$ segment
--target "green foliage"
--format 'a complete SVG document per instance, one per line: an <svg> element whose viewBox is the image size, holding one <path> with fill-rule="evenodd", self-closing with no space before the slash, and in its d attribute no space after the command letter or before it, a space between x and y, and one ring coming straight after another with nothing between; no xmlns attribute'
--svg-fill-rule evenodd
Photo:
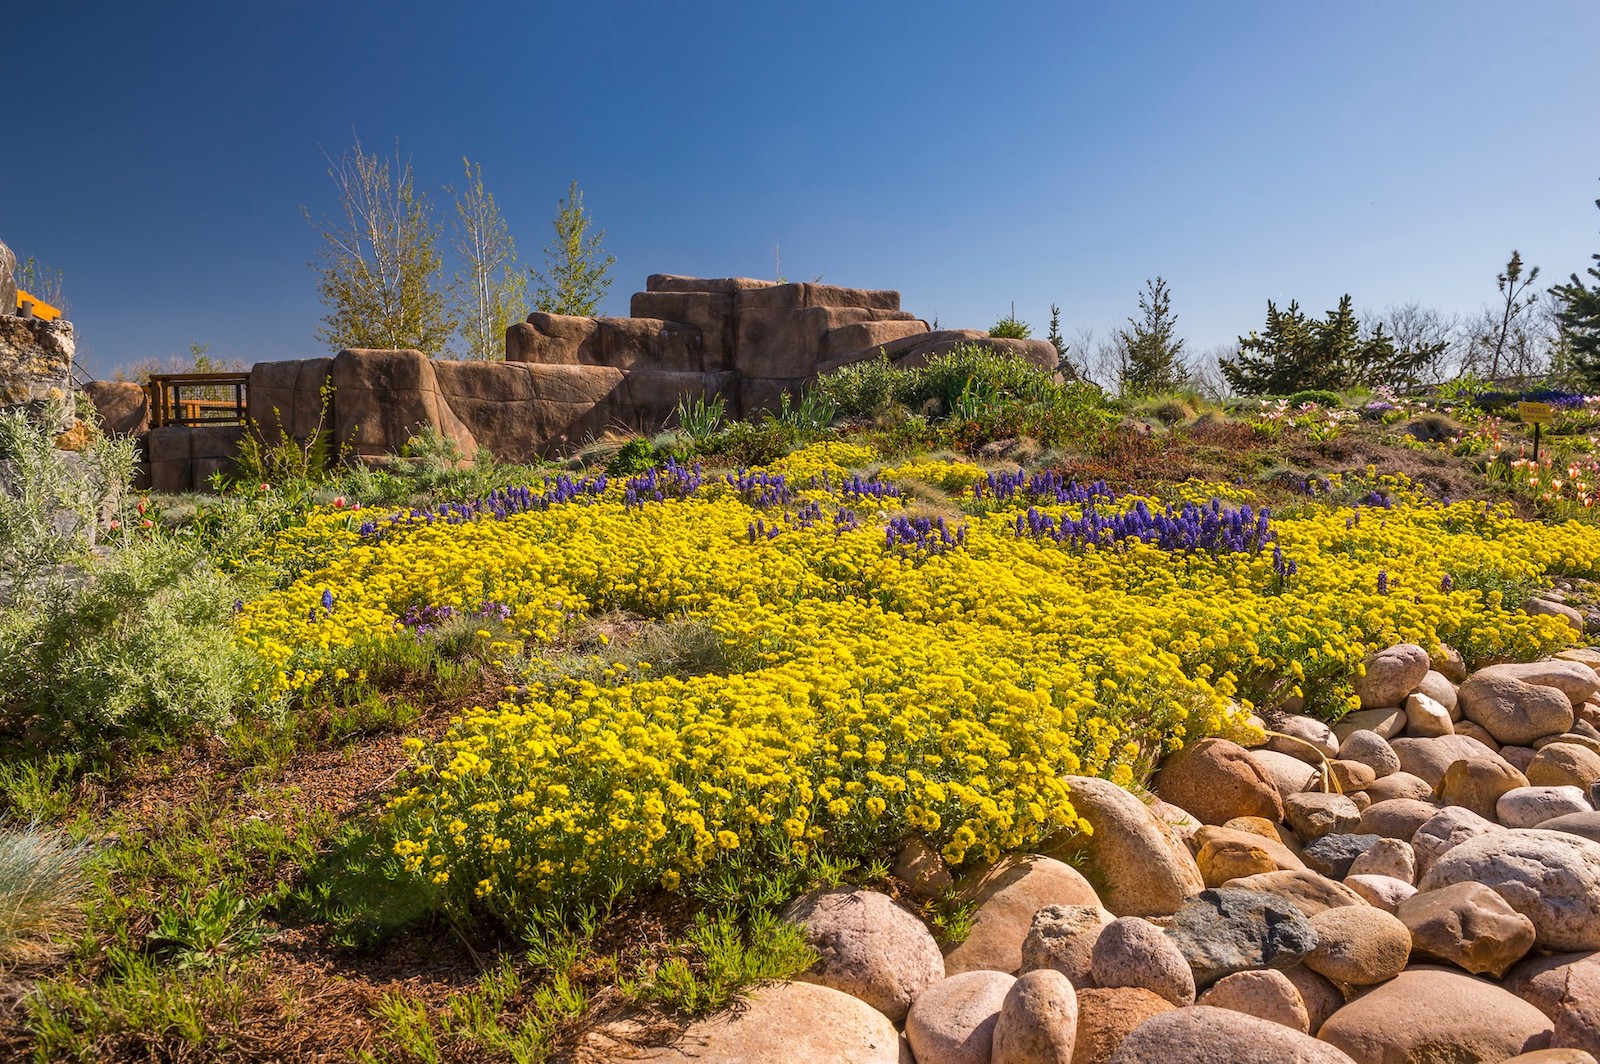
<svg viewBox="0 0 1600 1064"><path fill-rule="evenodd" d="M800 438L814 438L828 429L838 415L840 409L826 394L816 389L807 389L798 403L793 403L789 392L782 393L779 412L769 414L773 419L792 428Z"/></svg>
<svg viewBox="0 0 1600 1064"><path fill-rule="evenodd" d="M644 437L635 437L628 440L605 465L605 472L611 476L621 476L638 474L654 466L657 461L656 449L652 441Z"/></svg>
<svg viewBox="0 0 1600 1064"><path fill-rule="evenodd" d="M240 440L232 482L249 490L263 484L278 486L282 490L305 489L329 479L334 461L333 437L326 425L333 396L333 385L325 380L320 390L319 419L310 435L303 440L294 439L281 422L280 412L274 407L273 416L278 423L276 439L270 439L258 423L252 421Z"/></svg>
<svg viewBox="0 0 1600 1064"><path fill-rule="evenodd" d="M0 966L8 966L28 956L69 923L77 911L80 896L86 885L84 874L85 846L68 841L61 833L38 826L0 825Z"/></svg>
<svg viewBox="0 0 1600 1064"><path fill-rule="evenodd" d="M365 152L359 140L327 169L338 196L342 218L320 223L325 246L316 264L319 294L328 310L316 335L333 350L349 348L416 349L433 355L445 351L456 325L442 282L442 260L437 244L440 234L429 199L415 189L411 163L396 154L393 160Z"/></svg>
<svg viewBox="0 0 1600 1064"><path fill-rule="evenodd" d="M1365 334L1352 309L1349 294L1321 320L1305 316L1295 301L1282 311L1269 299L1265 331L1240 338L1235 358L1221 362L1220 369L1234 391L1242 395L1287 394L1309 389L1341 390L1361 386L1414 383L1444 353L1444 342L1405 349L1397 348L1382 324Z"/></svg>
<svg viewBox="0 0 1600 1064"><path fill-rule="evenodd" d="M896 393L911 371L895 369L885 352L880 348L879 357L845 366L819 378L813 387L837 406L843 417L869 417L878 414L896 401Z"/></svg>
<svg viewBox="0 0 1600 1064"><path fill-rule="evenodd" d="M994 338L1027 339L1031 338L1031 326L1015 316L1014 304L1011 312L997 321L989 330L989 335Z"/></svg>
<svg viewBox="0 0 1600 1064"><path fill-rule="evenodd" d="M143 734L177 736L197 725L214 728L232 719L237 711L253 703L262 668L262 661L235 639L229 617L235 590L227 579L210 566L197 546L160 537L126 541L86 578L56 580L36 589L27 602L0 614L0 727L47 744L78 744Z"/></svg>
<svg viewBox="0 0 1600 1064"><path fill-rule="evenodd" d="M676 418L679 428L694 444L700 445L718 432L726 411L726 402L723 396L715 395L709 400L704 395L680 398L676 408Z"/></svg>
<svg viewBox="0 0 1600 1064"><path fill-rule="evenodd" d="M1325 390L1312 389L1297 392L1287 397L1288 405L1295 408L1308 404L1329 408L1340 408L1343 404L1342 399L1338 393Z"/></svg>
<svg viewBox="0 0 1600 1064"><path fill-rule="evenodd" d="M1576 273L1571 274L1568 283L1554 286L1551 290L1559 304L1558 317L1564 336L1570 346L1575 372L1590 386L1600 385L1600 251L1591 256L1597 264L1586 269L1586 273L1595 283L1588 283ZM1596 206L1600 208L1600 200L1596 200Z"/></svg>
<svg viewBox="0 0 1600 1064"><path fill-rule="evenodd" d="M1126 361L1118 387L1124 395L1156 394L1174 391L1184 386L1189 376L1183 357L1184 340L1175 336L1176 316L1171 312L1170 291L1162 277L1146 283L1146 289L1139 297L1141 318L1128 318L1129 328L1120 331L1119 340L1126 354Z"/></svg>
<svg viewBox="0 0 1600 1064"><path fill-rule="evenodd" d="M481 164L473 164L463 157L466 185L457 195L453 245L461 264L455 283L460 322L459 331L468 358L487 360L503 359L505 331L525 315L528 274L516 263L516 247L494 198L484 187Z"/></svg>
<svg viewBox="0 0 1600 1064"><path fill-rule="evenodd" d="M708 441L703 451L721 456L733 465L754 466L769 462L793 450L801 442L793 424L772 417L756 420L742 420L731 423L714 440Z"/></svg>
<svg viewBox="0 0 1600 1064"><path fill-rule="evenodd" d="M0 815L37 822L55 822L65 817L72 806L76 778L86 759L80 752L68 751L33 757L17 756L0 759Z"/></svg>
<svg viewBox="0 0 1600 1064"><path fill-rule="evenodd" d="M689 956L670 958L642 980L640 997L687 1016L701 1015L726 1006L738 992L756 982L793 978L816 960L816 953L807 945L802 928L782 919L773 909L762 908L746 914L736 910L698 913L686 936Z"/></svg>
<svg viewBox="0 0 1600 1064"><path fill-rule="evenodd" d="M261 919L262 903L245 897L231 884L223 883L201 890L187 888L166 902L156 915L155 925L147 936L147 947L153 955L180 969L226 966L237 956L258 949L271 935L271 930Z"/></svg>
<svg viewBox="0 0 1600 1064"><path fill-rule="evenodd" d="M56 450L52 433L43 425L59 423L60 407L50 407L36 421L17 410L0 413L0 603L25 594L53 566L90 548L103 524L122 518L135 461L135 444L129 439L111 439L95 433L86 451L75 453Z"/></svg>
<svg viewBox="0 0 1600 1064"><path fill-rule="evenodd" d="M604 230L589 234L592 219L583 208L583 195L576 182L572 181L566 198L561 201L553 224L556 234L556 243L545 247L546 268L544 272L532 271L536 281L535 306L539 312L579 316L594 315L611 281L609 271L615 261L614 256L602 255L600 248Z"/></svg>

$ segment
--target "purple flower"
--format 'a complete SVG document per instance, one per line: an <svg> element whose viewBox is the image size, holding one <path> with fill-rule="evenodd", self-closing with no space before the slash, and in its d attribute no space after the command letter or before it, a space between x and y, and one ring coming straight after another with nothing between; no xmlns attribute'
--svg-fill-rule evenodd
<svg viewBox="0 0 1600 1064"><path fill-rule="evenodd" d="M1452 576L1448 573L1442 576L1440 587L1442 591L1449 592L1453 590L1454 584Z"/></svg>
<svg viewBox="0 0 1600 1064"><path fill-rule="evenodd" d="M1377 589L1380 594L1388 594L1389 588L1389 579L1386 570L1380 570L1377 577Z"/></svg>
<svg viewBox="0 0 1600 1064"><path fill-rule="evenodd" d="M331 614L334 603L334 596L330 589L325 589L321 596L321 603L322 607L327 613Z"/></svg>

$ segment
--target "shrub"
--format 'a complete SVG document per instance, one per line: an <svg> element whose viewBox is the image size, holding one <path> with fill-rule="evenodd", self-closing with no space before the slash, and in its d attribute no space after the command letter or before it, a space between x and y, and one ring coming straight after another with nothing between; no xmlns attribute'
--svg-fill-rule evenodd
<svg viewBox="0 0 1600 1064"><path fill-rule="evenodd" d="M262 660L235 638L230 621L235 592L230 582L208 565L196 546L160 537L127 540L80 580L53 580L26 603L0 614L0 727L54 743L80 743L135 735L146 729L162 735L182 734L197 725L215 727L230 721L262 685Z"/></svg>
<svg viewBox="0 0 1600 1064"><path fill-rule="evenodd" d="M869 417L878 414L894 403L897 392L911 371L895 369L881 348L878 358L843 367L818 379L814 388L837 406L840 414L846 417Z"/></svg>
<svg viewBox="0 0 1600 1064"><path fill-rule="evenodd" d="M1342 406L1342 399L1337 393L1325 390L1314 389L1298 391L1287 397L1288 404L1292 409L1308 404L1335 409Z"/></svg>
<svg viewBox="0 0 1600 1064"><path fill-rule="evenodd" d="M51 431L14 410L0 415L0 602L22 594L52 566L91 547L104 526L121 519L135 462L134 443L94 434L86 451L68 452L56 449ZM52 423L60 411L45 414L43 421Z"/></svg>

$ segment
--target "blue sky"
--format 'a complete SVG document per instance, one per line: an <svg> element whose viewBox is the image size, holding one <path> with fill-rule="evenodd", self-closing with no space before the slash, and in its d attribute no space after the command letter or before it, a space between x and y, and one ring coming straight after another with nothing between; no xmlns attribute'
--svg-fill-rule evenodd
<svg viewBox="0 0 1600 1064"><path fill-rule="evenodd" d="M787 277L902 290L906 307L947 326L986 327L1012 305L1042 333L1051 301L1062 305L1066 330L1108 331L1133 311L1145 278L1167 276L1182 333L1196 350L1227 342L1261 322L1268 297L1322 311L1348 290L1361 308L1414 300L1465 313L1494 298L1494 276L1515 247L1551 281L1584 267L1600 245L1600 100L1593 77L1600 8L1593 0L1289 3L852 3L359 3L286 0L134 5L55 0L6 21L5 80L27 129L7 132L0 158L0 241L62 270L92 372L210 342L213 353L249 361L317 355L316 233L301 216L336 210L322 152L338 155L356 131L369 148L400 148L430 190L458 179L463 154L480 163L527 261L536 264L566 184L576 178L617 262L606 311L620 315L648 272L773 276L775 242Z"/></svg>

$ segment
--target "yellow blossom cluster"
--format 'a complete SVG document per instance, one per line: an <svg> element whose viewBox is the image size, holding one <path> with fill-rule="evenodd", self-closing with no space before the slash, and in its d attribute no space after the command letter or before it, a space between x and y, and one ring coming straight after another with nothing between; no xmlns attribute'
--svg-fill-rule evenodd
<svg viewBox="0 0 1600 1064"><path fill-rule="evenodd" d="M388 805L398 856L410 872L470 904L507 914L657 883L672 888L735 852L782 860L824 850L863 856L912 831L932 839L955 864L1030 845L1077 825L1062 775L1099 774L1127 785L1159 755L1197 736L1243 728L1239 708L1296 693L1329 715L1350 705L1350 683L1369 649L1394 642L1451 643L1470 658L1538 656L1571 640L1560 620L1521 614L1503 594L1554 573L1593 575L1600 566L1600 530L1581 524L1535 525L1475 502L1440 505L1387 481L1385 507L1304 502L1273 524L1291 576L1271 551L1190 555L1135 541L1098 549L1017 532L1017 517L1032 505L1058 519L1084 514L1082 506L1015 499L968 505L963 545L936 553L886 545L884 526L863 508L858 524L834 519L849 503L821 492L822 517L753 506L725 486L629 509L618 494L463 524L405 524L373 537L333 530L296 534L285 550L317 542L324 556L287 587L244 606L239 630L277 663L283 688L333 682L336 669L356 670L409 606L499 602L510 608L507 627L533 647L556 640L578 617L616 609L647 618L692 617L710 626L725 646L725 673L687 676L646 669L548 684L460 716L439 743L414 743L415 774ZM776 465L789 477L839 480L875 460L867 449L834 443L800 451ZM929 471L915 464L887 472L930 481ZM1191 483L1151 508L1200 495ZM1123 512L1138 500L1121 498L1100 512Z"/></svg>

